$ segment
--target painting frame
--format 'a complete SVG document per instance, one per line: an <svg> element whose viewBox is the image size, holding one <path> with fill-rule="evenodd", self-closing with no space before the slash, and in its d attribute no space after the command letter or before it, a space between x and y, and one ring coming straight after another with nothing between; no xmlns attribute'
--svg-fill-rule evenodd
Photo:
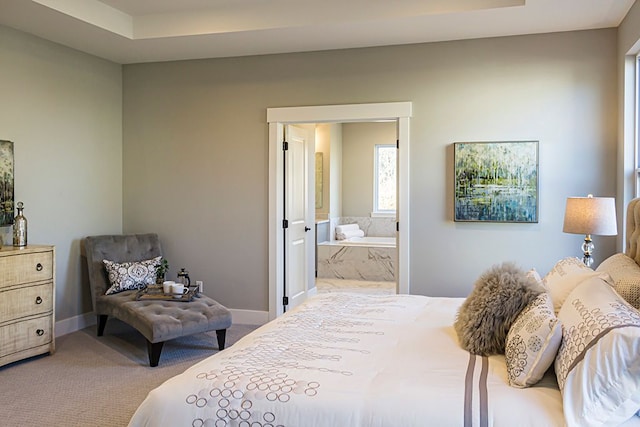
<svg viewBox="0 0 640 427"><path fill-rule="evenodd" d="M0 227L11 226L14 221L14 145L12 141L0 140Z"/></svg>
<svg viewBox="0 0 640 427"><path fill-rule="evenodd" d="M458 142L454 143L454 222L530 223L539 223L539 141L527 140L525 141L504 141Z"/></svg>

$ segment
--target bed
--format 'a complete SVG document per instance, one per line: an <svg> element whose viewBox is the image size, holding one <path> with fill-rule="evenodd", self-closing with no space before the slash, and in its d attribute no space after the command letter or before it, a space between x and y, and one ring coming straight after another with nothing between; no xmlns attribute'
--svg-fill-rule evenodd
<svg viewBox="0 0 640 427"><path fill-rule="evenodd" d="M560 356L555 356L555 369L544 369L542 378L532 386L517 388L510 385L510 365L503 354L484 356L472 354L462 348L453 324L465 298L438 298L409 295L372 295L337 293L317 295L279 318L259 328L229 348L198 363L150 392L130 421L130 426L382 426L535 426L612 425L640 426L640 416L633 415L640 407L640 364L636 355L640 353L640 313L619 295L615 283L630 283L628 272L619 273L620 261L632 264L636 288L640 288L640 268L634 260L637 245L628 242L627 248L635 253L618 257L601 265L616 265L611 274L559 263L544 279L546 285L553 284L554 274L564 280L562 290L566 302L556 314L562 320ZM613 320L615 325L599 331L591 341L579 341L572 333L584 336L584 319L578 319L586 303ZM609 382L625 383L623 400L624 414L611 415L598 405L609 397ZM565 284L572 267L583 277L568 289ZM603 374L595 379L584 375L590 368ZM636 228L632 225L626 235L637 236ZM636 217L640 220L640 204L636 204ZM573 345L582 349L578 358Z"/></svg>

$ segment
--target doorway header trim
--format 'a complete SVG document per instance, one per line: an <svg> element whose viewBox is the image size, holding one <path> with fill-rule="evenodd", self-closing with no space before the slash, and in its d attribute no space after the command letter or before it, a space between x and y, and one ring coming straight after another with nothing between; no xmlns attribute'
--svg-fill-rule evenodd
<svg viewBox="0 0 640 427"><path fill-rule="evenodd" d="M267 122L306 123L343 122L383 120L394 120L400 118L411 117L412 113L412 102L391 102L389 103L359 104L331 105L317 106L295 107L267 108Z"/></svg>

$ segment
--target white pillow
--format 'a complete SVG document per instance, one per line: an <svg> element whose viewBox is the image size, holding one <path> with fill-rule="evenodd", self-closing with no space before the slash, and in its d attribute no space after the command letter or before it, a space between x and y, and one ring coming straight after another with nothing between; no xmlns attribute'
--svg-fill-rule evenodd
<svg viewBox="0 0 640 427"><path fill-rule="evenodd" d="M505 354L509 383L513 387L522 388L531 386L538 382L553 363L561 343L562 335L562 328L555 315L552 299L546 291L535 298L518 316L512 325L507 336Z"/></svg>
<svg viewBox="0 0 640 427"><path fill-rule="evenodd" d="M162 257L159 256L152 259L134 262L126 262L120 263L108 260L103 260L111 286L104 294L108 295L128 290L141 289L156 282L157 269L161 262Z"/></svg>
<svg viewBox="0 0 640 427"><path fill-rule="evenodd" d="M630 257L622 253L618 253L613 255L602 262L595 271L608 273L611 277L613 282L613 286L620 295L635 308L640 309L640 266Z"/></svg>
<svg viewBox="0 0 640 427"><path fill-rule="evenodd" d="M533 279L537 283L541 286L544 287L544 285L542 281L542 279L539 274L535 268L533 268L526 272L527 277L529 277Z"/></svg>
<svg viewBox="0 0 640 427"><path fill-rule="evenodd" d="M555 371L562 394L565 419L568 426L590 427L621 424L636 414L640 407L640 312L631 306L618 295L610 285L598 278L591 278L578 286L570 293L558 316L563 326L562 343L555 361Z"/></svg>
<svg viewBox="0 0 640 427"><path fill-rule="evenodd" d="M568 257L557 262L553 268L542 280L543 285L550 293L553 303L556 315L569 294L577 285L586 280L593 277L599 277L607 281L612 282L607 273L603 272L597 272L586 266L580 259L573 257Z"/></svg>

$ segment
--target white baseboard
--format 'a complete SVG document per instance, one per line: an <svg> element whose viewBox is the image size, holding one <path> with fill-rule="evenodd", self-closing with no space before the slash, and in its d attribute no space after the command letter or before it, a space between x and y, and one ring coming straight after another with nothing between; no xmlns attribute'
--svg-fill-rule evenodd
<svg viewBox="0 0 640 427"><path fill-rule="evenodd" d="M96 317L91 311L90 313L86 313L56 322L55 325L55 336L57 337L68 334L93 325L97 323Z"/></svg>
<svg viewBox="0 0 640 427"><path fill-rule="evenodd" d="M235 324L262 325L268 323L268 311L247 310L237 309L229 309L232 315L232 322Z"/></svg>
<svg viewBox="0 0 640 427"><path fill-rule="evenodd" d="M57 337L71 333L96 324L97 320L94 313L91 312L55 322L55 336ZM232 316L232 320L234 324L262 325L268 322L268 312L264 311L234 309L230 309Z"/></svg>

